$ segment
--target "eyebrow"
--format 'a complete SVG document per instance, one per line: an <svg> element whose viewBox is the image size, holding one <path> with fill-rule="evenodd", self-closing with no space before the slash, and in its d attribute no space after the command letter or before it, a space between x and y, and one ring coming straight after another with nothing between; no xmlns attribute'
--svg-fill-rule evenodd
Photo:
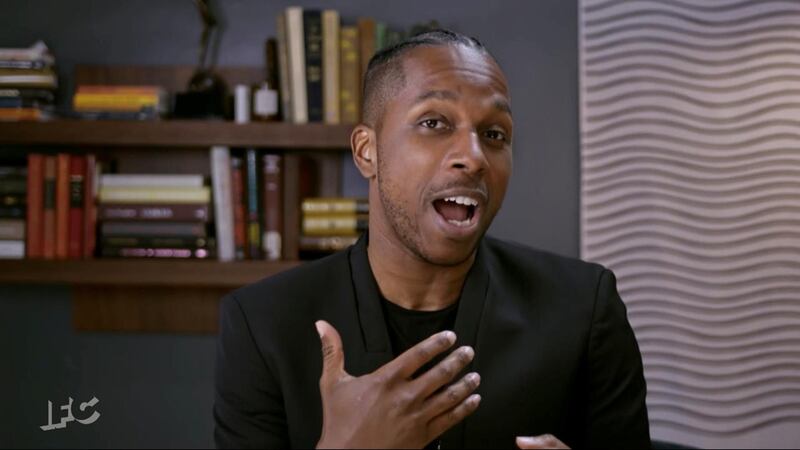
<svg viewBox="0 0 800 450"><path fill-rule="evenodd" d="M416 98L413 105L432 99L455 101L459 99L459 94L448 90L431 90L423 93ZM512 115L509 101L498 99L493 102L494 108Z"/></svg>

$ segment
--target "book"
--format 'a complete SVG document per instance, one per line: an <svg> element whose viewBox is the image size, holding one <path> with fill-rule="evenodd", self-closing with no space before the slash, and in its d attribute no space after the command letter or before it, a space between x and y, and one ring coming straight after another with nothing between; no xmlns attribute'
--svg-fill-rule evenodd
<svg viewBox="0 0 800 450"><path fill-rule="evenodd" d="M97 213L95 200L98 192L98 181L100 177L100 166L97 162L94 154L87 154L85 159L86 163L84 194L84 218L83 222L84 226L83 245L83 258L90 258L94 255L96 244L96 225Z"/></svg>
<svg viewBox="0 0 800 450"><path fill-rule="evenodd" d="M235 258L233 219L231 180L231 167L230 148L223 146L213 146L210 151L212 183L214 194L215 230L217 245L217 256L220 261L231 261Z"/></svg>
<svg viewBox="0 0 800 450"><path fill-rule="evenodd" d="M182 174L105 174L100 176L100 185L104 187L150 187L154 186L163 187L169 187L200 188L204 186L204 176L197 174L184 175Z"/></svg>
<svg viewBox="0 0 800 450"><path fill-rule="evenodd" d="M246 240L247 231L246 216L246 204L244 188L244 170L242 158L238 156L231 156L232 176L232 197L231 202L233 209L233 218L234 236L235 258L238 260L245 260L247 243Z"/></svg>
<svg viewBox="0 0 800 450"><path fill-rule="evenodd" d="M359 62L360 66L359 75L359 90L363 92L363 84L368 64L376 49L376 22L373 18L363 17L358 19L357 24L359 32Z"/></svg>
<svg viewBox="0 0 800 450"><path fill-rule="evenodd" d="M322 41L323 45L322 60L323 81L322 85L323 99L323 112L324 122L328 124L339 124L341 120L340 107L340 38L340 20L339 13L335 10L325 10L322 14Z"/></svg>
<svg viewBox="0 0 800 450"><path fill-rule="evenodd" d="M59 153L56 157L56 166L55 207L55 223L56 227L55 248L55 259L67 259L68 255L69 225L70 191L70 181L69 177L70 165L70 155L66 153Z"/></svg>
<svg viewBox="0 0 800 450"><path fill-rule="evenodd" d="M56 156L46 156L44 159L44 186L43 209L43 233L42 237L43 247L43 259L55 259L56 220Z"/></svg>
<svg viewBox="0 0 800 450"><path fill-rule="evenodd" d="M286 26L286 16L284 12L277 16L276 26L279 79L279 88L281 107L281 116L283 121L290 122L294 122L294 118L292 110L291 90L291 79L288 64L288 48Z"/></svg>
<svg viewBox="0 0 800 450"><path fill-rule="evenodd" d="M303 216L302 227L303 234L311 236L330 235L339 235L343 236L359 234L368 229L368 215L362 214L345 214L341 215L318 215L320 216L309 215Z"/></svg>
<svg viewBox="0 0 800 450"><path fill-rule="evenodd" d="M205 248L210 244L207 238L182 237L162 237L158 236L154 237L124 236L107 236L101 238L100 246L104 248L113 247L150 248Z"/></svg>
<svg viewBox="0 0 800 450"><path fill-rule="evenodd" d="M315 9L303 10L303 21L306 80L307 114L309 122L322 122L324 118L323 109L323 91L322 60L323 56L322 35L322 21L321 12Z"/></svg>
<svg viewBox="0 0 800 450"><path fill-rule="evenodd" d="M283 186L281 166L283 161L281 155L273 154L266 154L263 158L263 225L264 229L262 241L264 253L267 260L275 261L281 259L283 230L282 223L282 200Z"/></svg>
<svg viewBox="0 0 800 450"><path fill-rule="evenodd" d="M307 198L302 201L301 210L305 215L320 214L334 214L338 213L365 214L369 212L369 204L367 199L347 198Z"/></svg>
<svg viewBox="0 0 800 450"><path fill-rule="evenodd" d="M25 240L0 240L0 259L23 259L25 256Z"/></svg>
<svg viewBox="0 0 800 450"><path fill-rule="evenodd" d="M360 86L360 67L358 51L358 28L354 26L342 26L340 32L340 88L339 97L340 105L341 123L350 124L356 124L360 119L360 99L361 95Z"/></svg>
<svg viewBox="0 0 800 450"><path fill-rule="evenodd" d="M115 221L113 222L102 222L100 226L101 235L101 239L105 237L128 237L132 236L143 237L176 237L205 238L207 235L205 224L193 222L141 222Z"/></svg>
<svg viewBox="0 0 800 450"><path fill-rule="evenodd" d="M46 61L42 59L22 60L4 59L0 59L0 69L18 69L35 70L39 70L43 69L49 65Z"/></svg>
<svg viewBox="0 0 800 450"><path fill-rule="evenodd" d="M382 22L376 22L375 29L375 46L374 53L380 52L381 50L385 48L387 41L387 27L386 23Z"/></svg>
<svg viewBox="0 0 800 450"><path fill-rule="evenodd" d="M0 48L0 60L15 61L23 61L42 60L48 65L53 65L55 61L52 55L44 42L40 40L29 47L25 48Z"/></svg>
<svg viewBox="0 0 800 450"><path fill-rule="evenodd" d="M25 100L35 100L47 104L52 104L55 100L55 95L52 90L42 89L12 88L0 88L0 99L15 99L17 98Z"/></svg>
<svg viewBox="0 0 800 450"><path fill-rule="evenodd" d="M182 259L195 258L201 259L210 257L211 253L206 249L160 248L141 248L119 247L103 247L101 251L101 257L146 258L180 258Z"/></svg>
<svg viewBox="0 0 800 450"><path fill-rule="evenodd" d="M36 153L29 153L28 159L27 197L26 238L26 243L27 257L31 259L38 259L43 257L43 223L44 201L44 155Z"/></svg>
<svg viewBox="0 0 800 450"><path fill-rule="evenodd" d="M26 214L26 208L19 206L0 206L0 218L24 218Z"/></svg>
<svg viewBox="0 0 800 450"><path fill-rule="evenodd" d="M51 114L41 108L35 107L24 107L22 108L0 108L0 121L37 121L51 118Z"/></svg>
<svg viewBox="0 0 800 450"><path fill-rule="evenodd" d="M98 218L101 220L122 220L169 221L196 221L209 222L209 206L206 204L177 204L171 205L167 204L163 205L143 204L101 204L98 209Z"/></svg>
<svg viewBox="0 0 800 450"><path fill-rule="evenodd" d="M27 188L27 179L25 175L8 174L6 175L0 176L0 194L25 195Z"/></svg>
<svg viewBox="0 0 800 450"><path fill-rule="evenodd" d="M24 219L0 219L0 240L25 240L26 225Z"/></svg>
<svg viewBox="0 0 800 450"><path fill-rule="evenodd" d="M286 23L287 49L289 73L291 91L290 96L293 122L297 124L303 124L308 122L308 108L306 88L305 50L304 45L303 12L302 8L294 6L286 8Z"/></svg>
<svg viewBox="0 0 800 450"><path fill-rule="evenodd" d="M259 179L260 168L258 164L258 157L256 149L247 149L245 153L245 187L247 203L246 212L247 234L246 238L247 244L247 254L250 259L262 259L261 228L261 222L260 211L261 205L259 187L260 186Z"/></svg>
<svg viewBox="0 0 800 450"><path fill-rule="evenodd" d="M208 187L191 188L177 187L132 187L100 186L98 194L98 199L100 203L144 203L167 204L183 204L210 203L211 192Z"/></svg>
<svg viewBox="0 0 800 450"><path fill-rule="evenodd" d="M81 259L83 255L84 222L84 203L85 187L86 157L79 155L71 155L69 159L69 195L68 242L67 255L69 259Z"/></svg>
<svg viewBox="0 0 800 450"><path fill-rule="evenodd" d="M300 238L300 242L299 246L301 251L324 252L337 251L342 250L356 243L358 239L358 236L310 236L302 235Z"/></svg>
<svg viewBox="0 0 800 450"><path fill-rule="evenodd" d="M27 202L26 194L0 194L0 206L26 206Z"/></svg>

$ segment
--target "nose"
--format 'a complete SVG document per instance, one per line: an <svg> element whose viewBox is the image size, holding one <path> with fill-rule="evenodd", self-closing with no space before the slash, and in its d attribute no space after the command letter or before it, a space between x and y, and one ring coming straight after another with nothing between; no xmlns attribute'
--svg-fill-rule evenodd
<svg viewBox="0 0 800 450"><path fill-rule="evenodd" d="M474 130L465 130L457 134L457 140L450 153L449 161L449 167L463 171L470 175L478 174L486 170L488 163L478 132Z"/></svg>

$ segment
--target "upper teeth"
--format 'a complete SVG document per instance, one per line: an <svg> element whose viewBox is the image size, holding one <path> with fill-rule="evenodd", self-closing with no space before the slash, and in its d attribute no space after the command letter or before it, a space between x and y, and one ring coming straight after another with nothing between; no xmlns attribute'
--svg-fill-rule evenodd
<svg viewBox="0 0 800 450"><path fill-rule="evenodd" d="M450 202L454 202L458 204L472 206L477 206L478 202L475 200L471 198L463 196L456 196L454 197L450 197L443 199L446 201Z"/></svg>

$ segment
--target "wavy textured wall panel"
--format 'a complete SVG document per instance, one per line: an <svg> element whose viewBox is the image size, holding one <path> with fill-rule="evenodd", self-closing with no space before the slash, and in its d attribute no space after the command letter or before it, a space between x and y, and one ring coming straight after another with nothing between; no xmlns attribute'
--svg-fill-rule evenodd
<svg viewBox="0 0 800 450"><path fill-rule="evenodd" d="M800 447L800 1L686 0L634 1L580 0L581 162L581 256L614 269L641 347L648 384L648 402L653 438L698 446L729 447Z"/></svg>

